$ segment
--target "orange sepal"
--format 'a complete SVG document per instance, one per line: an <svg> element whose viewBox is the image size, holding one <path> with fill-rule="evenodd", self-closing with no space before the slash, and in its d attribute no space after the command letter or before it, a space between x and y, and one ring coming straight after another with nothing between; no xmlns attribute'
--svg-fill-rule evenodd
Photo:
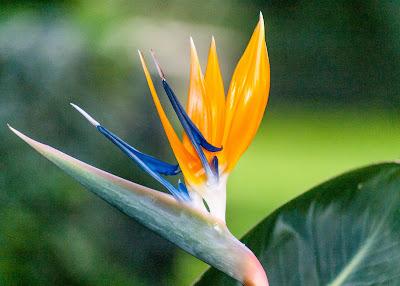
<svg viewBox="0 0 400 286"><path fill-rule="evenodd" d="M233 75L228 92L226 107L225 125L223 142L224 150L225 171L230 171L235 165L240 157L250 144L257 131L262 119L268 99L270 84L270 68L265 39L264 22L261 14L260 19L249 42L249 43L236 68Z"/></svg>
<svg viewBox="0 0 400 286"><path fill-rule="evenodd" d="M190 78L188 96L186 111L188 115L192 121L208 141L210 140L211 132L211 119L209 111L209 104L207 101L203 75L201 69L196 49L192 38L190 38L190 45L191 49L190 54ZM191 154L195 155L196 153L191 143L186 134L184 134L183 139L184 145Z"/></svg>
<svg viewBox="0 0 400 286"><path fill-rule="evenodd" d="M206 96L210 105L209 109L211 114L211 130L210 143L217 147L221 146L223 135L224 126L225 110L225 95L223 81L221 74L219 65L214 37L212 37L211 45L209 50L207 66L205 74L204 82L205 86Z"/></svg>
<svg viewBox="0 0 400 286"><path fill-rule="evenodd" d="M179 164L184 176L186 181L191 185L197 185L205 182L205 176L200 160L195 156L189 153L183 145L176 133L167 117L158 97L152 80L143 57L140 51L139 52L140 58L145 75L151 94L162 124L172 149Z"/></svg>

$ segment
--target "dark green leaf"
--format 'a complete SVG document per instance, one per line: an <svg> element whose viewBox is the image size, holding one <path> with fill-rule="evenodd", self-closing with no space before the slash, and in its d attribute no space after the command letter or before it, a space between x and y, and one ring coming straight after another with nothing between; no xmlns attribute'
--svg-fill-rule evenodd
<svg viewBox="0 0 400 286"><path fill-rule="evenodd" d="M271 286L302 285L306 286L319 285L400 285L400 164L392 162L375 165L347 173L318 186L281 207L265 219L246 235L242 240L258 257L266 270ZM241 285L215 269L210 269L201 277L195 286L210 285Z"/></svg>

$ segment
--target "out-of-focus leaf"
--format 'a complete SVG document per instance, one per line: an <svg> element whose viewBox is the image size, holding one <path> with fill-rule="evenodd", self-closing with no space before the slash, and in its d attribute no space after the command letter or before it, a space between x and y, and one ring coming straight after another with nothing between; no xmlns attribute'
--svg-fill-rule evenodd
<svg viewBox="0 0 400 286"><path fill-rule="evenodd" d="M350 172L333 179L309 191L281 207L265 219L246 235L242 241L254 251L266 270L271 285L302 285L306 286L319 285L400 285L400 164L394 162L374 165ZM201 277L196 286L241 285L215 269L210 269Z"/></svg>
<svg viewBox="0 0 400 286"><path fill-rule="evenodd" d="M84 163L61 152L47 145L38 142L26 136L20 132L10 127L14 133L36 150L82 184L86 188L123 212L128 215L196 257L217 268L238 280L243 281L245 275L252 263L258 263L251 251L247 248L231 234L224 223L205 212L201 212L186 203L180 202L170 195L133 183ZM134 245L131 247L141 247Z"/></svg>

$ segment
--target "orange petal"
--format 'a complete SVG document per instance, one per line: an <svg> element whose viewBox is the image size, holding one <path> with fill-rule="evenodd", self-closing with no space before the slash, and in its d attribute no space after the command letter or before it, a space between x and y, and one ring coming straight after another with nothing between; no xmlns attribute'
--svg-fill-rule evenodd
<svg viewBox="0 0 400 286"><path fill-rule="evenodd" d="M162 124L172 149L179 164L185 178L190 185L197 185L205 182L205 175L198 157L194 156L187 151L180 140L173 128L164 111L157 94L155 88L143 57L139 50L139 55L148 85L155 105L160 118Z"/></svg>
<svg viewBox="0 0 400 286"><path fill-rule="evenodd" d="M225 99L223 82L218 61L214 37L212 37L208 58L207 67L204 80L194 44L191 38L191 69L189 95L187 109L188 114L198 127L208 141L215 146L221 146L223 134L225 111ZM185 147L194 155L194 149L185 135L184 140ZM205 150L205 153L209 160L216 154Z"/></svg>
<svg viewBox="0 0 400 286"><path fill-rule="evenodd" d="M270 67L265 40L264 21L260 13L260 19L247 47L238 64L234 72L229 88L226 105L226 111L224 135L223 141L225 162L226 171L230 171L235 165L240 157L250 144L257 131L263 116L268 99L270 84Z"/></svg>
<svg viewBox="0 0 400 286"><path fill-rule="evenodd" d="M186 109L187 113L193 122L197 127L203 135L207 141L211 143L210 141L211 133L211 118L209 114L209 105L207 101L203 75L201 69L197 54L197 52L194 44L192 38L190 38L191 52L190 75L190 79L188 97L187 105ZM185 133L184 135L183 141L185 147L193 154L195 154L194 149L191 144Z"/></svg>
<svg viewBox="0 0 400 286"><path fill-rule="evenodd" d="M211 132L210 143L217 147L221 146L223 135L224 126L225 110L225 98L223 82L220 70L214 37L212 37L211 43L208 56L208 61L204 80L205 86L206 96L210 105L211 125Z"/></svg>

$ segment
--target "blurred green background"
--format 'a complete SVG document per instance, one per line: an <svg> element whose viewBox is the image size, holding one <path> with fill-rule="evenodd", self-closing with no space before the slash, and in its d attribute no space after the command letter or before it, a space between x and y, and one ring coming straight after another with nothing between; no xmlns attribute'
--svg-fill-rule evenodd
<svg viewBox="0 0 400 286"><path fill-rule="evenodd" d="M311 187L346 170L377 161L396 159L400 154L400 79L400 4L396 1L260 1L226 0L180 1L77 0L73 1L2 1L0 6L0 285L189 285L207 266L180 250L95 197L24 144L6 128L6 122L29 135L96 166L128 179L155 188L162 188L137 168L69 106L69 102L78 103L105 125L139 149L170 161L174 160L149 94L136 51L154 49L183 103L187 94L189 67L189 35L193 36L204 66L211 35L215 36L226 89L234 68L258 20L259 10L264 14L271 67L271 85L270 102L259 133L231 176L228 187L227 223L235 235L241 236L272 210Z"/></svg>

